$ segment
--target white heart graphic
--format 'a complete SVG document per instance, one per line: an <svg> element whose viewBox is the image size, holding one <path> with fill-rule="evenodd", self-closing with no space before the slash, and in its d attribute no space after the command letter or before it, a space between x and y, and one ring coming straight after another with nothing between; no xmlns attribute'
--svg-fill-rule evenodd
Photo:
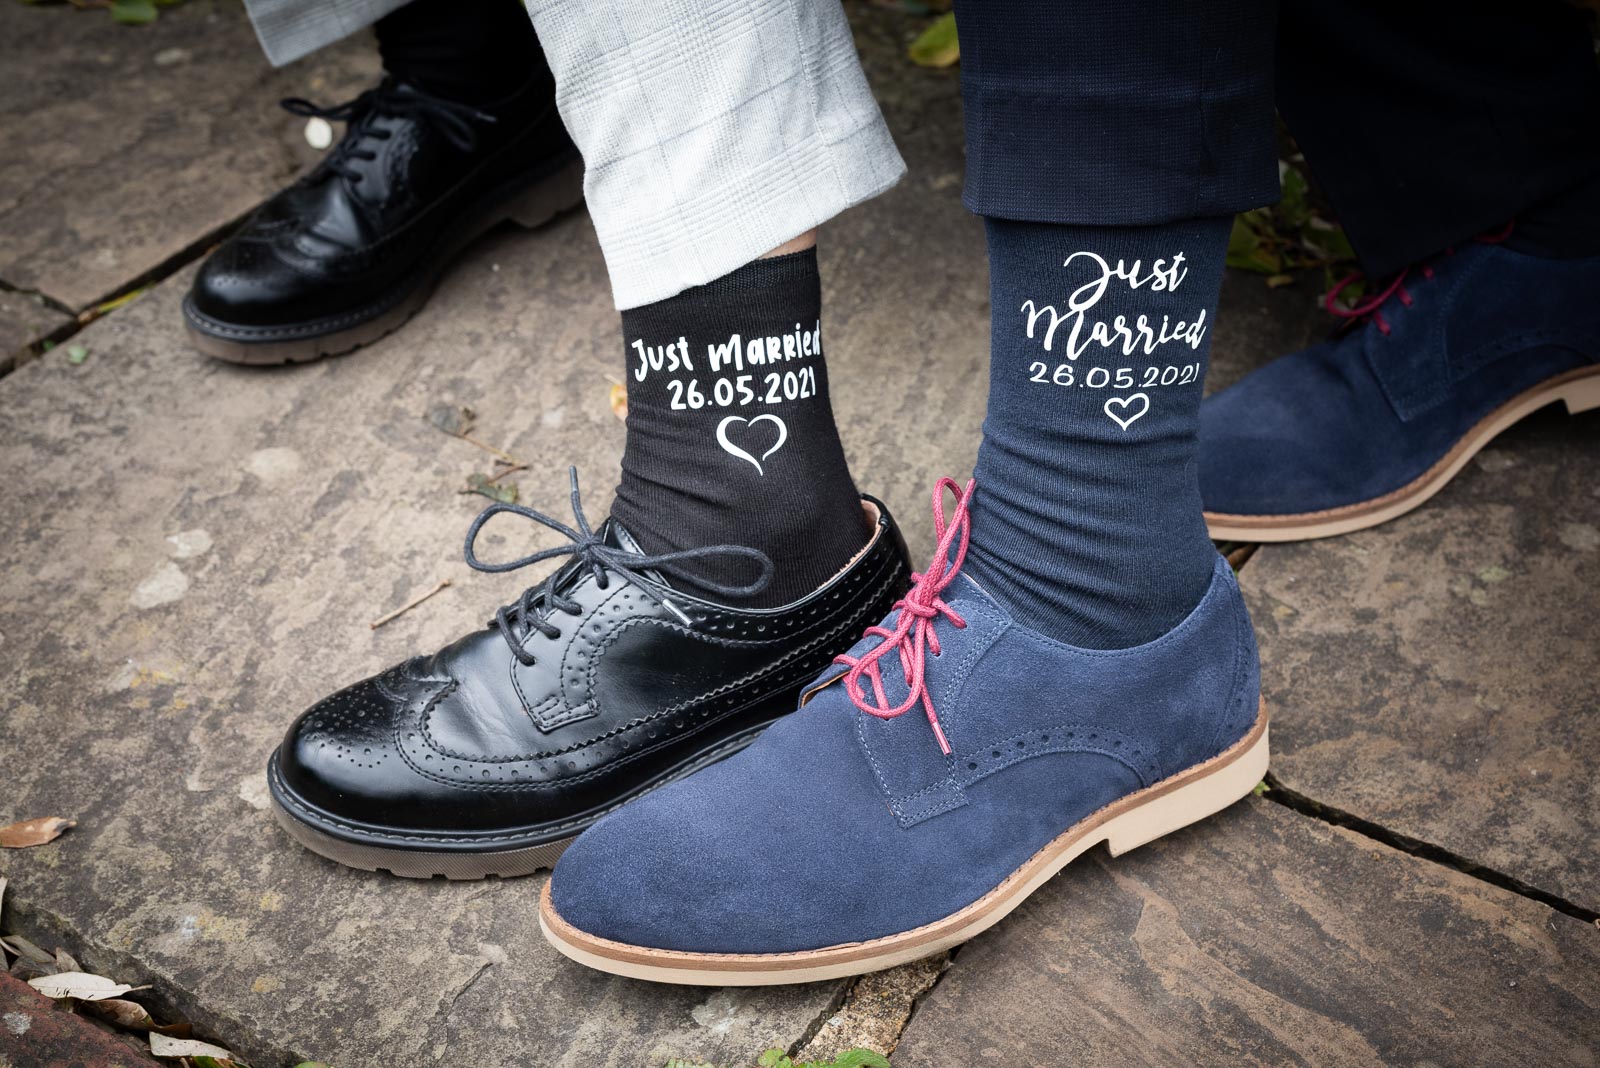
<svg viewBox="0 0 1600 1068"><path fill-rule="evenodd" d="M742 416L731 415L725 418L718 424L716 435L720 447L729 454L751 463L760 475L764 475L762 463L781 448L787 440L788 433L786 425L782 419L770 413L764 413L747 420ZM750 453L732 443L728 437L728 429L732 423L742 423L751 426L764 421L769 421L777 427L778 436L776 442L758 459Z"/></svg>
<svg viewBox="0 0 1600 1068"><path fill-rule="evenodd" d="M1112 397L1105 402L1102 410L1125 431L1130 425L1149 411L1150 401L1147 394L1140 392L1126 398ZM1137 402L1141 405L1125 418L1113 412L1113 406L1123 410L1128 409Z"/></svg>

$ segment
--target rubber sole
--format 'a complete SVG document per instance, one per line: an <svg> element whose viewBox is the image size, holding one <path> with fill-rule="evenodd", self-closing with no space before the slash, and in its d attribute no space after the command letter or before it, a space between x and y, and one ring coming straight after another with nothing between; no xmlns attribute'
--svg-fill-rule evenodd
<svg viewBox="0 0 1600 1068"><path fill-rule="evenodd" d="M1407 485L1370 501L1308 513L1255 516L1207 512L1203 513L1212 539L1251 542L1287 542L1326 538L1380 525L1414 510L1444 488L1476 454L1503 431L1540 408L1562 401L1571 415L1600 407L1600 367L1581 368L1551 379L1520 394L1485 416L1439 461Z"/></svg>
<svg viewBox="0 0 1600 1068"><path fill-rule="evenodd" d="M293 796L279 776L276 752L269 762L268 777L272 814L293 839L313 852L341 864L366 871L383 871L404 878L429 879L441 877L454 881L520 877L551 868L581 832L612 811L651 791L728 757L748 746L765 728L766 724L735 736L604 807L560 823L560 833L533 828L526 833L527 843L488 851L460 847L430 849L426 832L387 831L390 837L408 842L403 846L388 846L354 839L315 814L313 809Z"/></svg>
<svg viewBox="0 0 1600 1068"><path fill-rule="evenodd" d="M1268 716L1263 703L1253 728L1232 747L1210 760L1102 808L1058 836L981 899L941 920L892 936L806 951L769 954L728 954L669 951L611 941L587 933L564 921L552 904L549 882L541 890L540 925L547 940L566 957L601 971L642 980L691 985L741 986L790 984L832 979L885 969L945 950L968 940L1000 921L1064 866L1102 841L1115 857L1214 814L1249 795L1263 778L1269 763Z"/></svg>
<svg viewBox="0 0 1600 1068"><path fill-rule="evenodd" d="M273 327L240 326L213 319L200 312L187 295L183 303L184 320L192 341L202 354L226 362L248 365L268 365L306 362L329 356L343 355L386 336L407 322L428 300L440 276L452 260L473 241L498 224L509 221L529 229L541 227L582 202L583 162L576 158L483 214L433 256L425 273L399 297L325 319Z"/></svg>

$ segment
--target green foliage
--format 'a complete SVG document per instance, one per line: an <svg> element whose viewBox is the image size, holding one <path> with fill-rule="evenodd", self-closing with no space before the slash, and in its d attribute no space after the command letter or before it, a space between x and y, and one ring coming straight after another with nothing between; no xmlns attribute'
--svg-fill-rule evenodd
<svg viewBox="0 0 1600 1068"><path fill-rule="evenodd" d="M88 348L80 344L75 344L68 347L67 352L67 358L69 363L73 365L80 365L86 361L89 355Z"/></svg>
<svg viewBox="0 0 1600 1068"><path fill-rule="evenodd" d="M954 12L950 12L940 16L927 26L909 47L908 52L912 61L920 66L934 68L947 68L959 61L959 46Z"/></svg>
<svg viewBox="0 0 1600 1068"><path fill-rule="evenodd" d="M889 1060L881 1054L862 1048L851 1049L826 1062L794 1062L782 1050L774 1048L763 1053L758 1061L759 1068L892 1068Z"/></svg>
<svg viewBox="0 0 1600 1068"><path fill-rule="evenodd" d="M112 0L110 8L112 20L123 24L140 25L156 21L159 13L154 0Z"/></svg>
<svg viewBox="0 0 1600 1068"><path fill-rule="evenodd" d="M70 0L73 6L80 9L101 8L108 10L113 21L127 25L144 25L155 21L159 15L159 8L176 5L182 0ZM20 0L25 4L33 6L43 6L60 2L60 0Z"/></svg>
<svg viewBox="0 0 1600 1068"><path fill-rule="evenodd" d="M1267 285L1274 287L1294 281L1291 272L1312 268L1322 268L1325 286L1332 287L1338 276L1354 269L1355 255L1341 228L1321 214L1312 197L1309 181L1296 162L1280 162L1282 197L1278 204L1236 215L1227 250L1227 266L1267 275ZM1359 295L1352 285L1351 297Z"/></svg>

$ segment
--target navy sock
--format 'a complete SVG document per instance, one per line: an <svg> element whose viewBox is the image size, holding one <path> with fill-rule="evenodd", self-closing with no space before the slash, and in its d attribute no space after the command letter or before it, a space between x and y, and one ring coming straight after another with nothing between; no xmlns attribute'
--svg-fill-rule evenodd
<svg viewBox="0 0 1600 1068"><path fill-rule="evenodd" d="M1147 227L1092 227L986 220L991 279L992 349L988 407L977 465L969 570L1020 621L1063 642L1088 648L1124 648L1154 639L1174 627L1196 606L1208 587L1216 556L1203 522L1195 460L1198 414L1230 227L1229 218L1211 218Z"/></svg>

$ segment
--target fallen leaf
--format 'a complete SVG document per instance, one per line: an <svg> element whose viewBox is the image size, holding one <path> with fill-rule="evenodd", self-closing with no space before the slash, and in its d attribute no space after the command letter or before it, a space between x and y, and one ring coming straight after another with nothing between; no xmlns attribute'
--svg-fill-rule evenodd
<svg viewBox="0 0 1600 1068"><path fill-rule="evenodd" d="M54 960L53 956L22 936L13 934L0 939L11 953L21 959L40 966L53 966Z"/></svg>
<svg viewBox="0 0 1600 1068"><path fill-rule="evenodd" d="M29 981L29 985L48 997L55 998L73 998L85 1001L95 1001L117 998L138 988L117 982L106 977L82 972L68 972L37 978Z"/></svg>
<svg viewBox="0 0 1600 1068"><path fill-rule="evenodd" d="M609 390L609 403L612 411L619 419L626 420L628 412L628 407L626 387L620 383L612 383Z"/></svg>
<svg viewBox="0 0 1600 1068"><path fill-rule="evenodd" d="M929 25L909 46L908 53L912 61L920 66L934 68L945 68L953 65L959 61L959 45L954 12L941 16Z"/></svg>
<svg viewBox="0 0 1600 1068"><path fill-rule="evenodd" d="M470 407L440 404L429 410L427 417L429 422L437 429L454 436L459 436L469 433L473 427L476 415Z"/></svg>
<svg viewBox="0 0 1600 1068"><path fill-rule="evenodd" d="M467 487L460 492L478 494L498 502L512 504L516 503L520 496L519 489L515 483L501 484L494 482L492 478L481 473L472 473L467 480Z"/></svg>
<svg viewBox="0 0 1600 1068"><path fill-rule="evenodd" d="M4 897L8 882L6 878L0 875L0 914L3 914L3 909Z"/></svg>
<svg viewBox="0 0 1600 1068"><path fill-rule="evenodd" d="M112 0L110 7L113 20L120 23L132 25L142 25L155 21L158 14L154 0Z"/></svg>
<svg viewBox="0 0 1600 1068"><path fill-rule="evenodd" d="M233 1054L220 1046L192 1039L179 1039L164 1035L158 1032L151 1032L148 1036L152 1054L158 1057L209 1057L224 1060L233 1060Z"/></svg>
<svg viewBox="0 0 1600 1068"><path fill-rule="evenodd" d="M53 840L66 830L75 826L77 821L58 817L44 817L16 823L0 829L0 847L9 848L23 848L45 844Z"/></svg>
<svg viewBox="0 0 1600 1068"><path fill-rule="evenodd" d="M113 998L104 1000L86 1002L83 1008L91 1014L116 1026L129 1030L149 1030L157 1026L144 1007L132 1001Z"/></svg>
<svg viewBox="0 0 1600 1068"><path fill-rule="evenodd" d="M55 954L54 961L58 973L70 973L81 972L82 968L76 960L63 949L58 948Z"/></svg>
<svg viewBox="0 0 1600 1068"><path fill-rule="evenodd" d="M68 362L73 365L81 365L87 358L89 354L89 350L84 345L73 345L68 347L67 354Z"/></svg>

